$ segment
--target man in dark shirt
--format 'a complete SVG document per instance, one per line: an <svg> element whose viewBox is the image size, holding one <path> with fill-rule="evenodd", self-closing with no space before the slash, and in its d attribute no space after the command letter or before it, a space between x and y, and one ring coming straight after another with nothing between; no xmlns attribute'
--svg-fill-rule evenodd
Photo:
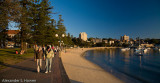
<svg viewBox="0 0 160 83"><path fill-rule="evenodd" d="M36 52L35 56L34 57L36 62L37 60L37 72L39 73L42 68L42 64L43 52L42 47L39 47L37 51Z"/></svg>

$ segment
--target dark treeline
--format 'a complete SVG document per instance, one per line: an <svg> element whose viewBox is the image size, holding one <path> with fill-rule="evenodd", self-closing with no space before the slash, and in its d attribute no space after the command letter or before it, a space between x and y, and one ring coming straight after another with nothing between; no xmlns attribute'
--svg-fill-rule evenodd
<svg viewBox="0 0 160 83"><path fill-rule="evenodd" d="M31 45L36 44L40 45L44 45L51 44L58 45L58 43L59 37L55 37L55 34L57 34L60 36L63 34L67 35L66 34L66 29L63 23L62 15L59 15L59 19L57 22L55 19L51 19L51 14L53 14L52 9L53 11L53 5L52 7L49 1L50 0L0 0L0 40L0 44L4 44L5 46L5 42L7 38L6 32L8 29L8 25L10 21L14 22L19 25L18 26L20 31L20 35L16 35L14 39L14 41L21 44L21 49L25 50L27 46L26 47L26 43L30 44ZM65 45L69 45L73 43L72 42L70 36L68 35L61 39L63 40Z"/></svg>
<svg viewBox="0 0 160 83"><path fill-rule="evenodd" d="M144 39L144 42L146 42L150 44L158 44L159 46L160 42L160 39L153 39L148 38Z"/></svg>

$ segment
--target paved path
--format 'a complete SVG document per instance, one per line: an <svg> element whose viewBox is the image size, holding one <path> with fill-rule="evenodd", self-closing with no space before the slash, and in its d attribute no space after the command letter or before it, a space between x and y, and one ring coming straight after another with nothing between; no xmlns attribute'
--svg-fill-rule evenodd
<svg viewBox="0 0 160 83"><path fill-rule="evenodd" d="M52 71L52 72L47 74L43 73L45 72L45 61L43 61L42 67L42 71L39 73L37 73L36 66L36 61L35 63L34 59L29 59L15 65L2 64L4 65L8 67L8 68L5 69L0 71L0 83L4 83L8 81L17 81L15 82L11 82L14 83L70 83L70 81L67 75L66 74L65 70L62 63L61 58L58 57L59 53L57 53L57 55L53 58Z"/></svg>

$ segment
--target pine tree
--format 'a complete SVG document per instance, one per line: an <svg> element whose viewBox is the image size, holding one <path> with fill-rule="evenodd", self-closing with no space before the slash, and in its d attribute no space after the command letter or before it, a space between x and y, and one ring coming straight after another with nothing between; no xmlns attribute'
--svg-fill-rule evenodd
<svg viewBox="0 0 160 83"><path fill-rule="evenodd" d="M57 40L56 36L55 38L56 30L56 21L53 19L51 19L50 23L47 29L45 39L46 37L46 44L55 44Z"/></svg>
<svg viewBox="0 0 160 83"><path fill-rule="evenodd" d="M63 22L65 21L62 19L62 15L59 15L59 20L57 24L58 29L58 33L62 35L62 34L66 34L65 31L66 33L66 29Z"/></svg>
<svg viewBox="0 0 160 83"><path fill-rule="evenodd" d="M69 32L65 39L65 44L69 46L73 45L73 43L71 37Z"/></svg>
<svg viewBox="0 0 160 83"><path fill-rule="evenodd" d="M65 21L62 19L62 15L59 15L59 19L57 25L57 33L59 36L59 37L63 42L64 43L66 44L67 43L66 30L66 29L63 22ZM65 36L63 39L62 34L66 35Z"/></svg>
<svg viewBox="0 0 160 83"><path fill-rule="evenodd" d="M20 18L17 20L19 21L20 35L21 49L26 51L27 49L27 45L26 47L27 41L27 37L28 39L30 34L29 31L30 33L30 28L31 28L29 24L30 24L30 20L29 22L30 17L29 10L30 12L30 7L29 3L30 5L30 0L21 0L20 2L21 6L19 7L21 7L20 14Z"/></svg>
<svg viewBox="0 0 160 83"><path fill-rule="evenodd" d="M35 43L40 45L51 44L53 41L53 34L55 30L54 22L56 22L52 19L49 18L51 18L50 16L51 12L50 10L54 7L50 7L50 4L48 0L44 0L40 1L35 0L32 6L32 11L33 9L32 13L33 19L33 24L32 28L33 32L33 39L35 42Z"/></svg>
<svg viewBox="0 0 160 83"><path fill-rule="evenodd" d="M26 50L26 43L28 43L33 44L33 43L41 45L51 44L55 44L58 45L58 42L57 42L59 39L55 37L55 34L59 34L60 35L65 34L66 36L66 29L63 23L62 15L59 15L59 20L56 25L56 22L53 18L52 20L50 15L52 14L51 9L53 9L54 8L50 6L50 4L49 0L2 0L4 1L0 1L0 36L0 40L2 40L5 42L6 37L6 32L8 24L11 21L13 21L19 24L20 34L20 36L16 36L15 37L15 41L18 42L20 41L18 40L16 40L17 37L19 38L20 37L21 48L22 50ZM68 44L67 42L69 41L67 37L65 37L64 40L66 44ZM57 26L57 30L56 28ZM0 42L1 44L1 41Z"/></svg>

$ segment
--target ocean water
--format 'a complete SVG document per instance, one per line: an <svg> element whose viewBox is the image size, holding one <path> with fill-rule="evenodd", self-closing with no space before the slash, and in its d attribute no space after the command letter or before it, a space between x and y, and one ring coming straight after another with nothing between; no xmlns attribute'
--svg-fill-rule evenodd
<svg viewBox="0 0 160 83"><path fill-rule="evenodd" d="M88 60L98 65L106 71L112 74L118 78L122 80L127 83L160 83L160 52L157 50L151 49L145 53L144 52L144 56L135 56L134 53L134 49L132 49L128 51L123 52L119 49L121 48L110 48L110 49L92 50L88 51L84 53L84 57Z"/></svg>

